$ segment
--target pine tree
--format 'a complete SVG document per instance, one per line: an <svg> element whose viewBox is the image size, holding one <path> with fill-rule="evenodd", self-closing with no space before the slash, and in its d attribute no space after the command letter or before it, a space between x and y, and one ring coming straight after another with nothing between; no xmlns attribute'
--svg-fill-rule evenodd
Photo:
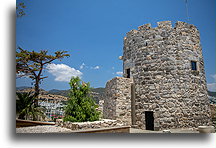
<svg viewBox="0 0 216 148"><path fill-rule="evenodd" d="M31 79L33 80L34 88L35 89L34 96L36 99L39 94L40 91L39 86L39 85L43 79L47 78L47 76L43 76L42 73L45 68L45 67L47 64L51 64L54 60L60 60L71 55L65 53L68 51L57 51L56 50L55 55L48 55L48 51L46 50L40 50L40 52L32 51L25 50L20 47L18 47L16 53L16 72L18 76L18 77L22 77L27 76Z"/></svg>
<svg viewBox="0 0 216 148"><path fill-rule="evenodd" d="M98 107L90 95L90 84L88 83L81 82L80 78L78 77L72 77L69 83L71 88L69 94L70 99L69 99L65 108L65 116L63 120L66 121L77 122L94 121L99 120L99 118L100 112L95 109Z"/></svg>

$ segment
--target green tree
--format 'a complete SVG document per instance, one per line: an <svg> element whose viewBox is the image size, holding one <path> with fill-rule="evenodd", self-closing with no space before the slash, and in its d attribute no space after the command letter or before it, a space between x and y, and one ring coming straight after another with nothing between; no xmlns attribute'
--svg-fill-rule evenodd
<svg viewBox="0 0 216 148"><path fill-rule="evenodd" d="M80 78L78 77L72 77L69 83L71 88L70 91L69 95L70 99L69 99L65 108L65 117L62 119L65 121L77 122L94 121L99 120L99 118L100 112L95 109L98 107L90 95L90 84L88 83L81 82Z"/></svg>
<svg viewBox="0 0 216 148"><path fill-rule="evenodd" d="M65 53L68 51L57 51L56 50L55 55L50 55L46 54L49 52L46 50L40 50L40 52L32 51L25 50L19 47L18 48L16 52L16 73L18 74L18 78L19 77L27 76L33 80L34 87L35 91L34 96L36 99L39 94L40 88L39 90L39 85L43 79L47 78L47 76L43 77L42 72L44 69L46 65L51 63L55 60L57 59L60 60L71 55Z"/></svg>

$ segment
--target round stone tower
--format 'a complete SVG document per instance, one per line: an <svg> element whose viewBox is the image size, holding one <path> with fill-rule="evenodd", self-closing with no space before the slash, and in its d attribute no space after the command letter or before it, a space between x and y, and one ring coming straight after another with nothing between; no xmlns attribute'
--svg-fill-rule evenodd
<svg viewBox="0 0 216 148"><path fill-rule="evenodd" d="M122 60L123 60L123 76L126 78L133 78L135 97L133 98L134 106L134 120L133 124L137 125L140 128L153 130L157 129L180 128L197 127L200 125L211 125L209 103L207 95L206 79L205 76L203 58L199 32L195 26L184 22L177 22L173 28L170 21L162 21L164 22L159 22L157 27L153 28L148 24L138 27L138 30L131 30L124 39L124 48Z"/></svg>

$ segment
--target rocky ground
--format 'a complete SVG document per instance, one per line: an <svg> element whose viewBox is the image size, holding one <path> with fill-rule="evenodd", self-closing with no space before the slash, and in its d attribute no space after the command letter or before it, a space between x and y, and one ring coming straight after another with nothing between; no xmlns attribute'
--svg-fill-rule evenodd
<svg viewBox="0 0 216 148"><path fill-rule="evenodd" d="M155 131L145 130L133 128L131 128L130 131L130 133L200 133L196 130L190 129L174 129L162 131Z"/></svg>
<svg viewBox="0 0 216 148"><path fill-rule="evenodd" d="M71 130L66 128L62 128L57 126L31 126L33 127L28 127L16 128L16 133L69 133L73 131ZM199 133L198 131L191 129L173 129L169 131L172 133ZM163 133L163 131L155 131L143 130L134 128L130 128L130 133Z"/></svg>

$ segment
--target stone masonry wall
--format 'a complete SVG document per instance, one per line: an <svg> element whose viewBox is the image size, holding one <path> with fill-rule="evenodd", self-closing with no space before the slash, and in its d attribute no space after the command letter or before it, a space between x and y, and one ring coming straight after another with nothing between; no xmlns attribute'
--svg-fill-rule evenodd
<svg viewBox="0 0 216 148"><path fill-rule="evenodd" d="M120 123L121 123L125 125L131 125L131 87L132 79L120 77L116 77L111 80L107 82L105 90L104 106L103 111L103 117L107 119L117 120L119 124Z"/></svg>
<svg viewBox="0 0 216 148"><path fill-rule="evenodd" d="M57 119L56 121L56 125L62 127L67 128L73 130L79 130L92 129L103 128L118 127L123 125L119 124L118 124L116 120L114 120L104 119L100 121L86 122L72 122L66 121L68 122L63 122L63 120L61 119Z"/></svg>
<svg viewBox="0 0 216 148"><path fill-rule="evenodd" d="M214 128L216 129L216 104L210 104L211 113L211 117Z"/></svg>
<svg viewBox="0 0 216 148"><path fill-rule="evenodd" d="M102 120L103 116L103 112L104 104L104 100L99 100L99 104L98 111L100 111L100 117Z"/></svg>
<svg viewBox="0 0 216 148"><path fill-rule="evenodd" d="M182 22L177 22L173 28L170 21L165 21L163 22L159 22L157 27L153 28L148 24L138 27L138 30L131 30L124 39L124 51L123 55L124 77L126 74L126 69L130 68L132 77L135 85L135 110L136 124L140 128L145 129L145 111L154 111L154 122L160 129L177 128L197 127L201 125L212 125L211 121L209 103L207 95L207 91L203 57L200 42L200 37L199 32L195 26L193 25ZM195 61L197 64L197 70L191 70L191 61ZM113 94L117 94L118 89L113 88ZM114 100L115 96L109 96ZM112 88L109 83L108 87ZM118 87L115 84L113 87ZM113 106L116 106L113 101Z"/></svg>

